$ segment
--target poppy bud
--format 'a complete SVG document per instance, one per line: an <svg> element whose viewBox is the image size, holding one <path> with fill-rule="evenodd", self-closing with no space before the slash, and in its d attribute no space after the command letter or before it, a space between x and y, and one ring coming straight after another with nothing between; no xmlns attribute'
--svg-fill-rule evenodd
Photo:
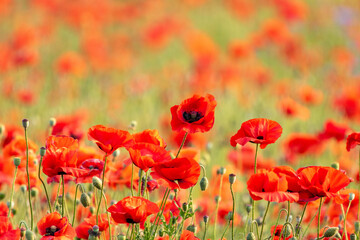
<svg viewBox="0 0 360 240"><path fill-rule="evenodd" d="M29 120L27 119L23 119L22 122L23 127L26 129L29 127Z"/></svg>
<svg viewBox="0 0 360 240"><path fill-rule="evenodd" d="M249 232L246 238L246 240L256 240L256 238L253 232Z"/></svg>
<svg viewBox="0 0 360 240"><path fill-rule="evenodd" d="M207 223L209 220L209 216L205 215L203 218L204 223Z"/></svg>
<svg viewBox="0 0 360 240"><path fill-rule="evenodd" d="M133 122L132 120L129 126L129 129L134 130L136 129L137 125L137 121L133 120Z"/></svg>
<svg viewBox="0 0 360 240"><path fill-rule="evenodd" d="M355 231L357 234L360 230L360 222L358 221L356 221L354 225L355 229Z"/></svg>
<svg viewBox="0 0 360 240"><path fill-rule="evenodd" d="M208 177L203 177L200 182L200 187L201 191L204 191L208 188L209 182L207 178Z"/></svg>
<svg viewBox="0 0 360 240"><path fill-rule="evenodd" d="M26 232L26 228L25 227L21 227L20 230L20 237L23 238L24 237Z"/></svg>
<svg viewBox="0 0 360 240"><path fill-rule="evenodd" d="M93 186L100 190L101 190L102 182L103 181L99 178L95 176L92 178L92 182Z"/></svg>
<svg viewBox="0 0 360 240"><path fill-rule="evenodd" d="M53 117L49 119L49 125L50 127L54 127L56 124L56 118Z"/></svg>
<svg viewBox="0 0 360 240"><path fill-rule="evenodd" d="M236 175L234 174L230 174L229 176L229 180L230 184L234 184L236 180Z"/></svg>
<svg viewBox="0 0 360 240"><path fill-rule="evenodd" d="M300 223L301 217L300 216L296 216L296 222L297 224Z"/></svg>
<svg viewBox="0 0 360 240"><path fill-rule="evenodd" d="M164 236L164 232L162 228L160 229L159 230L159 236L162 237Z"/></svg>
<svg viewBox="0 0 360 240"><path fill-rule="evenodd" d="M177 219L175 218L177 217L172 216L170 219L170 225L174 225L175 224Z"/></svg>
<svg viewBox="0 0 360 240"><path fill-rule="evenodd" d="M184 202L182 205L182 207L183 211L187 211L188 207L188 204Z"/></svg>
<svg viewBox="0 0 360 240"><path fill-rule="evenodd" d="M98 233L99 231L99 226L98 225L94 225L92 229L92 230L94 233Z"/></svg>
<svg viewBox="0 0 360 240"><path fill-rule="evenodd" d="M41 157L45 156L46 152L46 148L45 147L41 147L40 150L40 155Z"/></svg>
<svg viewBox="0 0 360 240"><path fill-rule="evenodd" d="M222 166L219 170L219 174L224 175L226 173L226 169L223 167Z"/></svg>
<svg viewBox="0 0 360 240"><path fill-rule="evenodd" d="M287 224L284 229L283 234L284 237L287 238L291 235L291 226L290 228L289 224Z"/></svg>
<svg viewBox="0 0 360 240"><path fill-rule="evenodd" d="M120 154L120 150L118 149L114 151L112 155L114 156L112 157L118 157Z"/></svg>
<svg viewBox="0 0 360 240"><path fill-rule="evenodd" d="M197 228L196 227L193 223L192 225L190 225L185 229L194 233L195 233Z"/></svg>
<svg viewBox="0 0 360 240"><path fill-rule="evenodd" d="M31 196L33 197L37 197L39 193L39 190L38 189L34 187L35 188L31 188Z"/></svg>
<svg viewBox="0 0 360 240"><path fill-rule="evenodd" d="M27 189L26 185L21 185L20 188L21 192L24 193L25 193Z"/></svg>
<svg viewBox="0 0 360 240"><path fill-rule="evenodd" d="M11 202L11 207L10 205L10 201L6 201L8 202L6 204L9 209L14 207L14 201Z"/></svg>
<svg viewBox="0 0 360 240"><path fill-rule="evenodd" d="M355 233L352 233L350 236L350 240L357 240L357 237Z"/></svg>
<svg viewBox="0 0 360 240"><path fill-rule="evenodd" d="M0 127L0 136L2 136L4 134L5 130L5 126L1 124Z"/></svg>
<svg viewBox="0 0 360 240"><path fill-rule="evenodd" d="M337 170L339 170L340 167L338 162L335 162L331 164L331 167Z"/></svg>
<svg viewBox="0 0 360 240"><path fill-rule="evenodd" d="M230 211L226 216L226 219L229 221L233 220L233 212Z"/></svg>
<svg viewBox="0 0 360 240"><path fill-rule="evenodd" d="M247 205L246 208L246 212L249 213L251 212L252 208L252 206L251 205Z"/></svg>
<svg viewBox="0 0 360 240"><path fill-rule="evenodd" d="M349 193L349 201L351 201L355 199L355 194L353 193Z"/></svg>
<svg viewBox="0 0 360 240"><path fill-rule="evenodd" d="M85 207L91 206L90 205L90 201L91 201L89 196L87 195L89 194L83 193L82 192L80 199L81 204Z"/></svg>
<svg viewBox="0 0 360 240"><path fill-rule="evenodd" d="M90 213L93 214L95 213L95 209L92 205L92 207L90 207Z"/></svg>
<svg viewBox="0 0 360 240"><path fill-rule="evenodd" d="M338 227L332 227L328 228L325 232L323 236L327 238L331 238L331 237L335 236L336 232L337 234L339 229Z"/></svg>
<svg viewBox="0 0 360 240"><path fill-rule="evenodd" d="M35 240L35 235L32 231L28 230L26 230L25 236L26 240Z"/></svg>
<svg viewBox="0 0 360 240"><path fill-rule="evenodd" d="M117 236L117 240L126 240L126 236L121 234Z"/></svg>
<svg viewBox="0 0 360 240"><path fill-rule="evenodd" d="M21 159L19 157L15 157L13 160L13 162L16 168L17 167L21 164Z"/></svg>

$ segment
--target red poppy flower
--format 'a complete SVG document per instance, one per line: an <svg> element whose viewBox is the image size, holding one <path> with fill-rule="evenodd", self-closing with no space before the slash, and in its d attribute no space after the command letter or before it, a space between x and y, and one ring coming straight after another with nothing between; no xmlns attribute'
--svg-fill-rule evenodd
<svg viewBox="0 0 360 240"><path fill-rule="evenodd" d="M267 201L274 202L280 202L289 201L291 202L299 200L299 193L289 191L289 184L287 180L286 176L278 176L275 172L266 170L260 170L258 174L253 174L250 178L247 183L247 188L249 193L253 200L259 200L263 199Z"/></svg>
<svg viewBox="0 0 360 240"><path fill-rule="evenodd" d="M111 215L115 222L120 223L143 223L149 215L157 213L161 209L159 209L158 205L144 198L140 197L132 197L130 196L123 199L117 203L108 208L107 211L111 213Z"/></svg>
<svg viewBox="0 0 360 240"><path fill-rule="evenodd" d="M198 240L200 239L196 237L193 232L192 232L188 230L184 230L180 237L180 240Z"/></svg>
<svg viewBox="0 0 360 240"><path fill-rule="evenodd" d="M148 129L138 133L132 134L133 137L135 142L138 143L148 143L152 144L165 148L166 146L166 144L159 134L158 130L154 129L155 130Z"/></svg>
<svg viewBox="0 0 360 240"><path fill-rule="evenodd" d="M331 167L313 166L308 166L310 167L306 167L298 169L297 172L300 180L299 183L302 188L309 191L315 196L319 198L324 197L328 197L330 198L338 196L338 192L347 186L352 180L343 172L335 169Z"/></svg>
<svg viewBox="0 0 360 240"><path fill-rule="evenodd" d="M0 239L7 240L19 240L20 238L20 229L13 229L12 225L7 217L3 216L0 216Z"/></svg>
<svg viewBox="0 0 360 240"><path fill-rule="evenodd" d="M92 230L92 228L95 224L96 226L96 216L94 215L88 218L85 218L83 222L78 225L75 230L76 231L76 235L78 238L87 239L89 238L89 230ZM99 220L97 225L99 226L99 232L100 234L105 231L108 230L109 226L107 218L107 216L104 212L104 214L101 214L98 219ZM108 238L110 236L107 234L104 235Z"/></svg>
<svg viewBox="0 0 360 240"><path fill-rule="evenodd" d="M325 125L324 130L320 133L318 135L321 140L324 140L332 138L337 139L335 140L340 141L344 139L345 138L348 127L344 125L341 125L330 120L331 121L327 121Z"/></svg>
<svg viewBox="0 0 360 240"><path fill-rule="evenodd" d="M275 226L272 226L271 229L271 234L274 234L274 240L280 240L281 230L282 232L283 225L277 225L275 229ZM290 236L286 237L286 238L283 236L281 236L281 240L288 240L293 237L293 233L291 232Z"/></svg>
<svg viewBox="0 0 360 240"><path fill-rule="evenodd" d="M360 133L354 133L350 134L347 138L347 140L346 147L347 151L350 151L351 149L356 147L356 145L360 145Z"/></svg>
<svg viewBox="0 0 360 240"><path fill-rule="evenodd" d="M213 126L214 122L214 111L217 104L213 95L208 94L204 97L199 95L195 95L191 98L184 100L180 105L176 105L171 108L172 119L171 122L172 130L177 131L185 131L189 133L202 132L206 132L210 130Z"/></svg>
<svg viewBox="0 0 360 240"><path fill-rule="evenodd" d="M99 159L88 159L84 161L78 166L80 170L81 169L86 170L86 173L78 177L76 180L77 183L88 183L92 182L93 175L94 176L96 176L100 178L103 171L104 163L104 161Z"/></svg>
<svg viewBox="0 0 360 240"><path fill-rule="evenodd" d="M89 127L88 134L88 139L91 140L95 141L99 148L103 151L108 155L112 154L114 151L121 147L130 147L133 143L133 138L129 132L112 128L106 127L101 125L97 125L90 128Z"/></svg>
<svg viewBox="0 0 360 240"><path fill-rule="evenodd" d="M65 240L69 239L70 240L74 239L76 235L75 231L71 225L66 217L61 217L61 216L58 212L55 212L48 214L41 219L38 223L37 226L38 226L39 234L43 236L40 240Z"/></svg>
<svg viewBox="0 0 360 240"><path fill-rule="evenodd" d="M164 162L157 165L153 167L154 172L151 173L151 176L159 181L159 183L163 183L168 187L172 189L179 189L177 188L186 189L191 187L196 184L200 175L200 165L195 160L187 158L177 158L170 161Z"/></svg>
<svg viewBox="0 0 360 240"><path fill-rule="evenodd" d="M257 143L255 144L260 144L261 149L263 149L269 144L273 143L281 136L282 132L282 127L276 122L268 119L260 118L252 119L242 123L241 127L235 135L231 137L230 143L234 148L237 144L237 143L243 146L248 142Z"/></svg>
<svg viewBox="0 0 360 240"><path fill-rule="evenodd" d="M46 145L46 153L43 159L42 163L43 171L47 176L52 177L58 175L67 175L78 176L87 172L77 168L77 161L78 141L72 137L64 136L51 136L47 138Z"/></svg>

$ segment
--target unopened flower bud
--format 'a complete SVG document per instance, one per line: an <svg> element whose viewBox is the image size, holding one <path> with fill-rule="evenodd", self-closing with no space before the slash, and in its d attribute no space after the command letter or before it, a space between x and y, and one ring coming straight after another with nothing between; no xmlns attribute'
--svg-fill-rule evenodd
<svg viewBox="0 0 360 240"><path fill-rule="evenodd" d="M4 134L5 130L5 126L2 124L0 124L0 136L2 136Z"/></svg>
<svg viewBox="0 0 360 240"><path fill-rule="evenodd" d="M256 240L256 238L253 232L249 232L246 238L246 240Z"/></svg>
<svg viewBox="0 0 360 240"><path fill-rule="evenodd" d="M182 207L183 211L187 211L188 207L188 204L184 202L182 205Z"/></svg>
<svg viewBox="0 0 360 240"><path fill-rule="evenodd" d="M223 167L222 166L219 170L219 174L224 175L226 173L226 169Z"/></svg>
<svg viewBox="0 0 360 240"><path fill-rule="evenodd" d="M121 150L117 149L113 152L112 156L113 154L113 157L118 157L120 155L120 151Z"/></svg>
<svg viewBox="0 0 360 240"><path fill-rule="evenodd" d="M93 214L95 213L95 209L92 205L90 208L90 213Z"/></svg>
<svg viewBox="0 0 360 240"><path fill-rule="evenodd" d="M203 218L204 223L207 223L209 220L209 216L205 215Z"/></svg>
<svg viewBox="0 0 360 240"><path fill-rule="evenodd" d="M21 192L24 193L28 190L27 189L26 185L21 185L20 188Z"/></svg>
<svg viewBox="0 0 360 240"><path fill-rule="evenodd" d="M216 197L215 195L215 203L219 203L221 201L221 197L217 195Z"/></svg>
<svg viewBox="0 0 360 240"><path fill-rule="evenodd" d="M185 229L194 233L195 233L197 228L196 227L193 223L192 225L190 225Z"/></svg>
<svg viewBox="0 0 360 240"><path fill-rule="evenodd" d="M32 231L28 230L26 230L25 235L25 239L28 240L35 240L35 235Z"/></svg>
<svg viewBox="0 0 360 240"><path fill-rule="evenodd" d="M355 229L355 232L358 233L360 232L360 222L359 221L355 221L354 225Z"/></svg>
<svg viewBox="0 0 360 240"><path fill-rule="evenodd" d="M249 213L251 212L252 208L252 206L251 205L247 205L246 208L246 212Z"/></svg>
<svg viewBox="0 0 360 240"><path fill-rule="evenodd" d="M37 188L33 187L32 189L31 187L31 197L37 197L39 193L39 190Z"/></svg>
<svg viewBox="0 0 360 240"><path fill-rule="evenodd" d="M226 215L226 219L229 221L233 220L233 212L231 211Z"/></svg>
<svg viewBox="0 0 360 240"><path fill-rule="evenodd" d="M14 157L13 162L16 168L17 167L21 164L21 159L18 157Z"/></svg>
<svg viewBox="0 0 360 240"><path fill-rule="evenodd" d="M26 232L26 228L25 227L21 227L20 230L20 237L23 238L24 237Z"/></svg>
<svg viewBox="0 0 360 240"><path fill-rule="evenodd" d="M291 228L288 223L284 228L283 235L286 239L287 238L291 235Z"/></svg>
<svg viewBox="0 0 360 240"><path fill-rule="evenodd" d="M85 207L86 207L90 206L90 202L91 202L89 195L85 193L82 193L80 199L81 204Z"/></svg>
<svg viewBox="0 0 360 240"><path fill-rule="evenodd" d="M40 150L40 155L41 157L45 156L46 152L46 148L45 147L41 147Z"/></svg>
<svg viewBox="0 0 360 240"><path fill-rule="evenodd" d="M230 184L234 184L236 180L236 175L234 174L230 174L229 176L229 180Z"/></svg>
<svg viewBox="0 0 360 240"><path fill-rule="evenodd" d="M29 120L27 119L23 119L22 122L23 127L26 129L29 127Z"/></svg>
<svg viewBox="0 0 360 240"><path fill-rule="evenodd" d="M56 118L53 117L49 119L49 125L50 127L54 127L56 124Z"/></svg>
<svg viewBox="0 0 360 240"><path fill-rule="evenodd" d="M3 200L4 199L6 195L4 193L0 193L0 200Z"/></svg>
<svg viewBox="0 0 360 240"><path fill-rule="evenodd" d="M353 193L349 193L349 201L351 201L355 199L355 194Z"/></svg>
<svg viewBox="0 0 360 240"><path fill-rule="evenodd" d="M126 240L126 236L121 234L117 236L117 240Z"/></svg>
<svg viewBox="0 0 360 240"><path fill-rule="evenodd" d="M350 236L350 240L357 240L357 237L355 233L352 233Z"/></svg>
<svg viewBox="0 0 360 240"><path fill-rule="evenodd" d="M203 177L200 181L200 187L201 191L204 191L208 188L209 182L207 178L208 177Z"/></svg>
<svg viewBox="0 0 360 240"><path fill-rule="evenodd" d="M101 190L102 182L103 181L99 178L95 176L92 178L92 182L93 186L100 190Z"/></svg>
<svg viewBox="0 0 360 240"><path fill-rule="evenodd" d="M339 229L338 227L332 227L328 228L325 232L323 236L327 238L331 238L331 237L335 236L336 232L337 234Z"/></svg>
<svg viewBox="0 0 360 240"><path fill-rule="evenodd" d="M331 164L331 167L337 170L341 169L340 168L339 163L337 162L335 162Z"/></svg>
<svg viewBox="0 0 360 240"><path fill-rule="evenodd" d="M137 121L133 120L133 122L132 120L129 126L129 127L131 130L135 130L137 126Z"/></svg>

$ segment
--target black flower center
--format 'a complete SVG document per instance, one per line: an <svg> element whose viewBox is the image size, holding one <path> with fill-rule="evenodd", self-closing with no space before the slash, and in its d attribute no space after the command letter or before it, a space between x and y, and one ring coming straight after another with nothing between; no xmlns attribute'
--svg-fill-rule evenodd
<svg viewBox="0 0 360 240"><path fill-rule="evenodd" d="M46 228L46 231L45 235L48 236L53 236L55 235L53 234L59 230L56 226L53 226Z"/></svg>
<svg viewBox="0 0 360 240"><path fill-rule="evenodd" d="M126 221L128 223L135 223L133 219L129 218L127 218Z"/></svg>
<svg viewBox="0 0 360 240"><path fill-rule="evenodd" d="M265 138L262 136L258 136L257 139L259 140L263 140Z"/></svg>
<svg viewBox="0 0 360 240"><path fill-rule="evenodd" d="M184 112L183 115L184 120L189 123L195 122L199 120L204 117L200 112L195 111L192 111L188 112Z"/></svg>

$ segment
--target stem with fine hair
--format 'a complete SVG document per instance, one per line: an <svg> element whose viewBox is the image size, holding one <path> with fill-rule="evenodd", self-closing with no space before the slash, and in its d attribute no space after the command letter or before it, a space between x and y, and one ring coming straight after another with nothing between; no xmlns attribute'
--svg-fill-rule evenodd
<svg viewBox="0 0 360 240"><path fill-rule="evenodd" d="M180 231L181 234L183 230L183 226L186 219L187 214L189 209L189 205L191 198L192 193L194 186L190 188L190 191L187 202L187 207L183 218L182 219L179 229ZM177 234L174 234L174 238L176 235Z"/></svg>
<svg viewBox="0 0 360 240"><path fill-rule="evenodd" d="M265 221L269 208L271 202L269 200L267 204L267 205L263 218L263 220L260 233L260 238L259 240L263 239L262 238L263 230Z"/></svg>
<svg viewBox="0 0 360 240"><path fill-rule="evenodd" d="M50 201L47 190L46 186L44 182L41 177L41 170L40 172L41 168L43 159L43 156L41 156L39 166L38 173L38 177L42 184L45 191L46 196L50 213L52 213L52 210Z"/></svg>
<svg viewBox="0 0 360 240"><path fill-rule="evenodd" d="M289 222L290 214L290 201L288 201L288 210L287 215L286 222Z"/></svg>
<svg viewBox="0 0 360 240"><path fill-rule="evenodd" d="M295 236L298 237L299 237L300 229L301 224L304 217L305 211L307 207L308 203L307 201L306 203L302 212L302 213L299 223L297 225L298 227L296 229Z"/></svg>
<svg viewBox="0 0 360 240"><path fill-rule="evenodd" d="M109 239L111 240L112 238L111 227L111 223L109 213L110 212L106 211L107 217L109 228L109 237L110 237ZM103 191L102 195L103 193L104 201L106 209L108 209L107 200L107 199L105 195Z"/></svg>
<svg viewBox="0 0 360 240"><path fill-rule="evenodd" d="M182 148L183 147L188 134L188 132L185 132L185 134L183 138L182 142L179 148L177 153L176 157L177 159L179 155Z"/></svg>
<svg viewBox="0 0 360 240"><path fill-rule="evenodd" d="M221 199L221 192L223 180L223 174L221 174L219 189L219 193L218 197L219 197L216 203L215 218L214 226L213 231L214 239L216 239L216 228L217 222L218 212L219 206Z"/></svg>
<svg viewBox="0 0 360 240"><path fill-rule="evenodd" d="M321 207L323 202L323 198L321 196L320 201L318 214L318 218L317 231L317 239L319 239L320 235L320 225L321 211Z"/></svg>
<svg viewBox="0 0 360 240"><path fill-rule="evenodd" d="M161 216L166 205L166 202L169 195L171 191L168 187L166 190L160 206L160 209L155 219L154 223L151 228L150 230L150 234L152 234L152 229L155 224L155 230L153 234L153 239L155 238L157 229L160 221Z"/></svg>
<svg viewBox="0 0 360 240"><path fill-rule="evenodd" d="M64 217L64 213L65 207L64 203L65 199L65 183L64 178L63 176L65 175L61 174L62 184L62 217Z"/></svg>
<svg viewBox="0 0 360 240"><path fill-rule="evenodd" d="M344 221L343 226L344 224L342 236L341 240L342 239L343 239L344 234L346 239L347 240L348 240L346 225L346 221L347 217L351 204L352 200L350 200L346 211L344 217ZM342 203L341 206L343 206Z"/></svg>
<svg viewBox="0 0 360 240"><path fill-rule="evenodd" d="M277 228L280 216L283 211L287 213L287 210L285 209L281 209L278 214L277 219L275 225L275 230ZM271 235L271 240L273 240L275 235L275 231L273 231L273 233Z"/></svg>
<svg viewBox="0 0 360 240"><path fill-rule="evenodd" d="M257 157L259 144L256 144L255 158L254 161L254 174L258 173L257 172ZM253 199L252 204L252 221L256 220L255 219L255 202ZM253 226L251 225L250 231L253 232Z"/></svg>
<svg viewBox="0 0 360 240"><path fill-rule="evenodd" d="M141 169L139 170L139 174L138 189L138 196L141 197L141 188L142 182L143 170Z"/></svg>
<svg viewBox="0 0 360 240"><path fill-rule="evenodd" d="M105 177L105 170L106 170L107 156L109 155L105 154L104 164L102 178L102 183L100 193L100 197L96 213L96 225L98 225L98 216L101 204L102 198L103 189Z"/></svg>
<svg viewBox="0 0 360 240"><path fill-rule="evenodd" d="M227 224L225 229L220 239L221 240L223 239L227 231L230 224L230 221L228 221L228 224Z"/></svg>
<svg viewBox="0 0 360 240"><path fill-rule="evenodd" d="M83 186L80 184L78 184L76 185L75 196L74 202L73 213L72 226L74 226L75 217L76 213L76 205L77 193L79 185L82 193L83 192L84 192Z"/></svg>
<svg viewBox="0 0 360 240"><path fill-rule="evenodd" d="M132 169L131 174L131 184L130 189L131 187L131 192L132 198L134 196L133 185L133 181L134 169L134 165L132 161L131 163L132 167L131 165Z"/></svg>
<svg viewBox="0 0 360 240"><path fill-rule="evenodd" d="M205 222L205 227L204 231L203 240L205 240L207 231L207 222Z"/></svg>
<svg viewBox="0 0 360 240"><path fill-rule="evenodd" d="M230 184L230 189L232 197L233 206L232 207L232 230L231 237L232 235L232 240L234 240L234 227L235 211L235 198L233 190L233 186L232 188L233 184L231 182Z"/></svg>
<svg viewBox="0 0 360 240"><path fill-rule="evenodd" d="M25 135L26 151L26 169L28 185L28 196L30 209L31 219L31 227L30 229L32 232L33 228L33 212L31 200L31 188L30 183L29 166L29 154L28 143L27 132L27 128L24 128Z"/></svg>
<svg viewBox="0 0 360 240"><path fill-rule="evenodd" d="M6 217L10 218L12 207L12 202L14 190L15 183L18 167L19 166L15 166L14 178L13 179L10 198L9 204L10 202L9 207L9 209L8 216Z"/></svg>

